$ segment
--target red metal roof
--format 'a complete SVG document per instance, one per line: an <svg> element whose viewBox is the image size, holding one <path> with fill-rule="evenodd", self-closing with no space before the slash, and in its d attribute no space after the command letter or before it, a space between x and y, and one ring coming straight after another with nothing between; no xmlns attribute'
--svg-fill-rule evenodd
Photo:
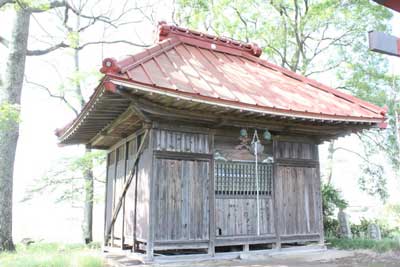
<svg viewBox="0 0 400 267"><path fill-rule="evenodd" d="M400 12L400 1L398 0L373 0L378 3L394 10L398 12Z"/></svg>
<svg viewBox="0 0 400 267"><path fill-rule="evenodd" d="M222 37L218 37L162 23L159 26L159 39L155 45L141 52L118 61L112 58L104 59L101 71L105 75L81 114L71 123L56 132L62 143L86 143L112 121L105 121L93 130L91 119L96 120L96 115L90 114L93 110L102 113L101 108L96 106L96 102L105 102L114 95L118 84L146 92L218 106L228 107L227 110L236 109L270 115L277 118L303 119L321 122L349 122L365 124L367 128L373 126L385 127L385 119L386 110L350 95L331 88L320 83L273 64L261 58L261 49L255 44L244 43ZM129 103L119 96L120 113L113 111L112 117L120 115L123 107L127 108Z"/></svg>
<svg viewBox="0 0 400 267"><path fill-rule="evenodd" d="M136 86L143 86L156 89L160 92L170 92L195 99L206 100L212 103L221 103L240 108L248 107L267 112L275 112L297 116L312 117L320 118L325 117L341 120L384 120L386 110L367 102L324 85L314 80L307 78L259 58L261 50L257 45L243 43L229 39L217 37L178 27L164 24L159 25L159 41L152 47L119 61L111 58L104 60L101 71L111 79L123 81Z"/></svg>

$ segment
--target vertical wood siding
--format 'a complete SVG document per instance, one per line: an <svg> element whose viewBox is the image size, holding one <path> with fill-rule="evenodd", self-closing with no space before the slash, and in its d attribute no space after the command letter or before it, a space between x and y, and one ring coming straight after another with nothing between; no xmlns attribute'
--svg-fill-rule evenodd
<svg viewBox="0 0 400 267"><path fill-rule="evenodd" d="M125 240L130 241L135 237L142 240L146 240L148 236L149 214L149 199L150 195L149 188L149 174L151 169L153 152L148 143L138 161L138 166L136 175L127 191L124 203L124 207L119 213L116 221L114 225L114 237L119 238L124 237ZM141 139L136 137L129 141L128 145L125 143L109 153L109 160L107 168L107 183L105 221L105 229L107 229L111 221L112 214L115 207L116 203L121 195L124 183L133 167L133 161L134 157L137 152L138 143L140 143ZM126 154L126 147L129 147Z"/></svg>
<svg viewBox="0 0 400 267"><path fill-rule="evenodd" d="M155 129L154 148L160 151L187 152L194 153L209 153L209 139L208 134L200 133L191 133L160 129Z"/></svg>
<svg viewBox="0 0 400 267"><path fill-rule="evenodd" d="M286 236L316 234L321 234L320 223L321 218L320 205L321 199L319 190L320 178L318 172L318 156L316 144L296 141L275 141L275 160L276 168L274 193L275 199L277 218L278 231L281 236Z"/></svg>
<svg viewBox="0 0 400 267"><path fill-rule="evenodd" d="M285 141L279 141L279 143L275 152L275 158L278 159L293 159L314 160L318 160L316 157L315 149L315 145L310 143L293 142Z"/></svg>
<svg viewBox="0 0 400 267"><path fill-rule="evenodd" d="M155 177L157 185L155 196L156 205L155 210L155 239L159 241L168 240L207 240L209 235L209 204L208 200L209 166L209 161L180 160L164 159L161 158L156 160L156 168Z"/></svg>
<svg viewBox="0 0 400 267"><path fill-rule="evenodd" d="M218 195L216 198L216 236L232 236L253 235L257 235L257 205L255 197L249 198L242 198L238 197L234 198L218 198ZM269 197L260 198L260 234L272 234L275 232L273 220L273 210L272 199Z"/></svg>
<svg viewBox="0 0 400 267"><path fill-rule="evenodd" d="M117 158L116 169L115 186L115 190L114 207L115 209L115 207L123 189L125 174L125 146L121 145L116 151ZM114 236L120 238L122 238L122 233L123 215L123 211L121 210L118 215L117 219L114 226Z"/></svg>
<svg viewBox="0 0 400 267"><path fill-rule="evenodd" d="M109 227L111 220L113 206L114 192L114 188L115 168L116 158L115 151L109 153L108 157L107 168L106 190L106 194L105 213L105 232L108 227Z"/></svg>
<svg viewBox="0 0 400 267"><path fill-rule="evenodd" d="M151 148L148 143L140 158L138 164L138 170L137 193L137 205L136 210L137 214L136 223L136 234L137 238L148 240L149 220L149 215L150 193L150 186L149 188L150 180L150 172L152 167L153 153ZM141 137L138 140L139 144L141 141Z"/></svg>
<svg viewBox="0 0 400 267"><path fill-rule="evenodd" d="M135 200L136 182L136 178L134 178L130 186L127 191L126 196L125 205L124 228L125 240L129 240L133 238L134 231L135 209ZM127 146L128 150L127 156L128 155L127 161L126 176L129 175L133 167L133 158L137 151L137 145L136 138L132 139L134 140L129 141Z"/></svg>

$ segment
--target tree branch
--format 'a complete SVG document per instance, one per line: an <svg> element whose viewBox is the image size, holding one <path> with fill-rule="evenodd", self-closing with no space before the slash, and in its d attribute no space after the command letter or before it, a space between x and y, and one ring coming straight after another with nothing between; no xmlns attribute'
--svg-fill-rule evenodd
<svg viewBox="0 0 400 267"><path fill-rule="evenodd" d="M100 41L88 42L82 45L77 48L76 49L80 50L86 47L91 45L102 44L110 44L123 43L128 44L133 46L144 47L148 47L151 45L143 44L134 43L129 41L123 40L117 40L113 41Z"/></svg>
<svg viewBox="0 0 400 267"><path fill-rule="evenodd" d="M11 4L16 3L12 0L0 0L0 8L1 8L7 4Z"/></svg>
<svg viewBox="0 0 400 267"><path fill-rule="evenodd" d="M27 83L35 86L45 90L48 94L50 97L59 99L63 102L74 112L77 117L79 114L78 110L74 108L72 104L64 97L66 96L61 95L57 95L53 94L49 88L41 84L35 82L29 81L25 76L25 82Z"/></svg>
<svg viewBox="0 0 400 267"><path fill-rule="evenodd" d="M1 35L0 37L0 43L6 47L7 49L9 46L9 41L3 37Z"/></svg>
<svg viewBox="0 0 400 267"><path fill-rule="evenodd" d="M69 6L68 2L64 0L59 0L61 1L55 0L53 1L52 1L47 5L46 5L43 7L24 7L26 10L32 13L40 13L48 11L48 10L56 8Z"/></svg>
<svg viewBox="0 0 400 267"><path fill-rule="evenodd" d="M337 147L333 150L335 151L339 150L343 150L354 154L356 155L365 162L368 163L370 163L370 160L359 153L349 149L342 147Z"/></svg>
<svg viewBox="0 0 400 267"><path fill-rule="evenodd" d="M27 52L27 56L40 56L46 54L47 54L56 50L60 48L66 48L70 47L69 45L64 43L64 41L46 49L40 50L28 50Z"/></svg>

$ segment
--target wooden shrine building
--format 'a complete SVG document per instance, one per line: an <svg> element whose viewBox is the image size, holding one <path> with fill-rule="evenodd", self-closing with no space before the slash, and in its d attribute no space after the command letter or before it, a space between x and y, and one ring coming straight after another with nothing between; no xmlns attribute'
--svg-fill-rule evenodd
<svg viewBox="0 0 400 267"><path fill-rule="evenodd" d="M239 246L246 250L269 245L276 247L289 243L324 242L323 232L318 146L321 142L373 127L384 128L386 110L280 67L260 58L261 50L258 46L161 23L157 42L151 47L121 60L105 58L101 71L104 76L84 109L74 121L57 132L62 145L83 144L94 149L108 150L105 216L105 245L127 248L144 253L151 259L155 253L174 250L196 250L213 254L227 246ZM260 143L253 140L256 130Z"/></svg>

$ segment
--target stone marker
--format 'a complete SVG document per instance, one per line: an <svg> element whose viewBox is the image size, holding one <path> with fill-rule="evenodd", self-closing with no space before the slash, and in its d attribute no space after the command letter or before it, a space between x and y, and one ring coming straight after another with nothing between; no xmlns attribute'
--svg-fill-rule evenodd
<svg viewBox="0 0 400 267"><path fill-rule="evenodd" d="M368 226L368 236L370 239L377 240L381 240L381 233L380 228L378 224L371 224L369 225Z"/></svg>
<svg viewBox="0 0 400 267"><path fill-rule="evenodd" d="M352 235L349 220L347 215L341 208L338 214L339 228L339 233L340 237L352 239Z"/></svg>

